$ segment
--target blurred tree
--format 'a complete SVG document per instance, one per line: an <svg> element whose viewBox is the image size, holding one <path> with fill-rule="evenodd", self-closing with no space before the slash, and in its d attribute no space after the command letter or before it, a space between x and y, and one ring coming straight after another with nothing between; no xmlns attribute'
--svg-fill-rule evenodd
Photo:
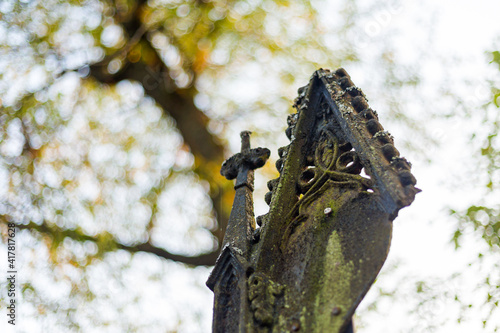
<svg viewBox="0 0 500 333"><path fill-rule="evenodd" d="M269 146L274 153L280 144L286 117L297 87L305 84L314 69L366 62L379 71L364 79L378 96L386 119L412 135L396 135L408 149L435 145L435 138L425 132L424 120L437 115L405 107L406 98L423 80L417 67L397 62L397 48L366 27L385 28L387 21L378 18L396 16L400 8L391 4L378 4L360 9L355 1L347 0L333 4L327 1L239 0L205 0L27 1L1 1L0 7L0 208L2 240L8 221L18 224L18 255L21 277L24 328L33 332L57 328L92 331L199 331L208 327L198 304L204 304L197 295L186 294L180 283L199 283L193 276L204 276L217 257L232 202L232 185L219 176L219 166L229 150L240 144L226 141L241 129L257 130L255 143ZM455 238L457 245L463 229L473 225L493 249L498 247L498 207L477 205L456 214L461 222ZM487 119L492 128L481 153L490 161L488 189L498 185L498 120ZM498 281L489 278L487 306L498 307ZM263 171L269 180L275 171L269 163ZM180 311L195 313L188 318L202 322L188 323ZM176 285L168 287L168 276L177 276ZM412 55L418 60L427 56L424 51ZM182 264L196 267L186 274ZM151 290L158 293L152 302ZM498 105L498 89L493 104ZM498 51L493 58L498 63Z"/></svg>
<svg viewBox="0 0 500 333"><path fill-rule="evenodd" d="M47 200L46 191L59 189L65 191L76 175L68 171L69 177L59 174L56 187L36 179L37 165L46 155L46 150L53 152L56 159L60 157L61 148L55 143L58 129L68 125L75 117L74 108L78 108L94 93L98 108L108 109L106 114L97 113L89 121L90 130L118 131L99 127L106 117L110 117L106 97L110 96L131 109L139 107L150 96L165 113L169 126L183 138L174 145L179 154L191 161L177 169L192 170L207 186L212 208L210 230L217 245L223 237L231 201L230 185L218 178L218 170L224 157L224 142L209 126L209 118L198 105L203 105L203 96L199 95L195 84L202 73L214 76L229 61L243 61L232 53L244 52L247 61L255 56L250 53L257 47L270 52L284 52L278 44L283 43L283 36L268 33L262 23L266 16L275 15L251 2L199 1L128 1L69 3L50 1L41 3L8 2L4 4L3 28L6 33L3 46L5 59L4 84L21 76L29 82L16 82L15 87L5 87L3 125L7 134L5 146L19 146L5 153L8 166L17 166L22 182L11 184L24 186L35 211L39 209L39 203ZM219 251L218 245L199 255L191 256L176 255L153 245L148 231L154 227L156 201L167 180L162 179L161 184L149 184L149 191L145 189L142 198L152 210L144 242L133 241L134 246L124 244L111 235L106 234L106 245L133 251L151 252L161 257L193 265L213 265ZM55 217L64 218L66 211L60 208L51 219L43 213L35 222L31 215L12 202L13 196L9 196L3 212L9 219L23 221L23 228L51 235L57 243L67 237L99 243L102 229L92 236L78 229L63 227L56 223ZM95 154L98 160L105 154L109 160L118 152L108 152L118 146L126 152L131 152L138 135L129 136L113 146L114 137L98 141L112 143ZM97 205L108 203L101 195L107 184L96 175L100 194L89 199L88 208L94 216ZM313 8L305 2L300 4L295 14L307 17L315 14ZM78 161L77 169L94 162L89 154ZM127 181L127 175L118 173L106 176L115 181ZM53 87L59 85L71 91L65 94ZM268 6L289 6L284 3L269 2ZM58 170L70 161L61 161L60 165L51 165ZM39 188L34 191L29 188L33 179ZM170 167L164 165L163 172L171 172ZM68 143L68 139L60 138L61 143ZM317 52L322 52L318 44Z"/></svg>
<svg viewBox="0 0 500 333"><path fill-rule="evenodd" d="M470 174L475 174L476 181L480 184L479 198L475 197L471 198L470 206L465 209L459 209L455 208L450 210L451 215L457 218L458 224L452 239L456 249L461 247L468 233L472 233L475 237L481 240L482 246L477 248L477 259L469 265L482 272L482 279L477 289L482 297L479 306L484 308L482 315L483 326L496 331L500 330L500 325L488 326L488 322L496 322L492 319L498 314L500 295L500 263L497 256L500 252L500 206L498 202L500 179L500 137L498 136L500 129L499 97L500 93L498 77L498 72L494 77L488 81L488 86L491 91L491 99L482 106L481 120L482 130L474 133L472 140L475 144L476 150L474 157L477 162ZM491 67L495 67L494 72L500 69L500 51L487 52L491 55ZM474 306L471 303L463 306L465 308ZM461 316L465 316L463 310Z"/></svg>
<svg viewBox="0 0 500 333"><path fill-rule="evenodd" d="M231 184L218 175L225 154L221 123L207 105L207 93L223 67L244 65L261 58L283 57L294 58L305 48L314 49L313 60L304 61L308 75L326 58L325 49L315 40L305 41L303 37L316 28L310 19L318 14L306 0L293 5L279 1L103 1L65 2L52 0L27 2L7 1L1 3L1 101L2 106L0 147L2 155L0 170L2 182L0 210L4 240L7 222L14 222L21 231L17 237L22 242L23 259L18 259L24 270L45 278L24 278L21 282L23 297L31 306L25 312L36 317L65 312L67 317L57 319L61 327L78 328L93 314L81 310L82 304L98 304L108 292L95 284L96 277L90 272L102 262L118 261L128 266L134 259L126 254L140 252L192 266L212 266L218 255L232 201ZM297 18L297 25L293 35L285 35L281 21ZM280 76L291 86L295 81L293 73L283 66ZM127 330L148 325L125 320L112 325L122 325ZM123 280L124 266L116 270L116 281ZM109 325L112 320L100 319L94 323L103 326ZM269 109L268 102L255 100L256 105ZM119 310L126 301L112 304ZM290 98L281 100L281 107L289 103ZM48 318L45 329L55 324ZM48 285L58 291L54 297Z"/></svg>

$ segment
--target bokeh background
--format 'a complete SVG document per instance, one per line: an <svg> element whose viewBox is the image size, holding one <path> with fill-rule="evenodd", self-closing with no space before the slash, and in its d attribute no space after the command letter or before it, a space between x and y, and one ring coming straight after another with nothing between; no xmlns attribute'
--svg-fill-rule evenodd
<svg viewBox="0 0 500 333"><path fill-rule="evenodd" d="M6 322L7 281L0 278L1 332L211 332L212 293L204 285L219 250L234 193L231 184L218 174L221 162L240 149L239 131L252 130L252 145L271 148L271 161L257 173L255 199L257 216L268 211L263 199L266 181L278 175L274 165L278 147L286 145L286 120L299 87L306 85L315 69L345 67L355 84L362 88L384 125L396 137L396 147L412 162L421 192L411 207L403 209L395 222L392 249L378 280L358 309L355 322L358 332L496 332L500 327L499 202L500 170L499 106L500 86L500 3L496 1L418 1L328 0L298 1L269 0L31 1L0 1L0 232L0 276L7 276L7 223L16 223L17 289L18 316L15 330Z"/></svg>

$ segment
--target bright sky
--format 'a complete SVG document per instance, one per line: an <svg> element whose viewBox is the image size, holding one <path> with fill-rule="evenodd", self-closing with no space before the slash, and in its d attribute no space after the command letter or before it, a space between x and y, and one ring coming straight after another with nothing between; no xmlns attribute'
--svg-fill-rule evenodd
<svg viewBox="0 0 500 333"><path fill-rule="evenodd" d="M481 188L474 188L468 180L467 171L463 166L470 167L470 150L468 145L469 133L478 129L479 120L473 117L471 121L429 122L432 133L437 135L441 142L441 148L433 153L434 163L430 166L408 152L406 155L413 164L413 170L418 180L417 186L423 189L411 207L403 209L394 224L393 244L384 269L396 262L403 264L397 275L387 279L385 275L376 282L383 286L394 287L402 292L411 285L405 283L405 273L411 281L416 274L423 280L446 279L453 273L463 271L469 262L474 261L482 244L465 244L464 248L456 253L450 241L454 226L447 214L446 207L462 209L481 198ZM421 3L410 0L398 14L393 15L383 29L403 31L396 45L399 54L408 59L408 63L419 60L413 57L416 48L430 46L435 57L452 58L457 56L469 59L458 67L452 63L450 70L456 80L473 79L475 86L469 89L465 98L477 107L488 100L488 91L481 86L481 80L490 76L485 51L496 50L500 28L498 21L500 3L496 1L446 1ZM382 308L377 315L370 315L368 320L362 320L368 325L362 332L406 332L417 324L407 322L398 309L405 309L405 304L400 302L395 304L382 303ZM437 322L449 317L444 327L438 328L437 332L481 332L480 320L476 319L472 325L466 321L460 324L455 322L457 309L451 299L442 301L441 306L433 310ZM463 285L450 287L465 293L472 303L484 301L474 299L474 288L481 283L480 275L469 274L462 279ZM425 27L420 28L415 19L422 15L423 8L427 8L427 13L431 14L437 11L438 15L428 18L437 23L428 45L425 40L426 36L421 34ZM424 60L423 66L430 85L441 82L444 71L431 59ZM463 82L452 83L451 89L462 89ZM454 176L460 187L451 187ZM377 96L370 95L370 101L376 103ZM364 301L369 301L372 296L370 292ZM396 136L396 147L398 137L405 134L400 132ZM412 305L415 300L406 300ZM359 82L355 76L352 81Z"/></svg>

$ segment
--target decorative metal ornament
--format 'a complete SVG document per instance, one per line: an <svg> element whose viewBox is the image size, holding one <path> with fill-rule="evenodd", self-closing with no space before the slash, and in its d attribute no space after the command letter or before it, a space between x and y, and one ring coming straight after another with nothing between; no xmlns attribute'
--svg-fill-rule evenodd
<svg viewBox="0 0 500 333"><path fill-rule="evenodd" d="M299 89L299 95L294 105L298 112L289 116L286 134L291 141L289 145L278 150L280 159L275 163L281 177L268 182L269 191L264 198L270 206L269 213L256 219L260 228L256 228L253 210L253 170L264 165L270 150L263 148L250 149L249 132L242 132L242 151L229 159L222 166L221 174L230 179L236 178L236 194L221 253L206 285L215 293L214 306L213 332L352 332L352 317L356 308L374 281L388 255L392 231L392 223L400 209L411 204L419 190L415 187L416 181L410 170L410 163L400 157L392 137L379 123L377 113L370 108L362 91L354 85L343 68L332 72L322 69L315 72L307 86Z"/></svg>

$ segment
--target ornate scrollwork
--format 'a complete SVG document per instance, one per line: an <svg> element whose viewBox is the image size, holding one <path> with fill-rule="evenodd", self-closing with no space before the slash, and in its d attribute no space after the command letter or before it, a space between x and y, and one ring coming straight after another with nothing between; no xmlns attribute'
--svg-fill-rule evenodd
<svg viewBox="0 0 500 333"><path fill-rule="evenodd" d="M314 152L314 157L308 155L306 158L305 166L297 181L297 192L299 196L299 200L290 212L287 218L290 222L283 236L281 249L285 248L288 241L299 225L301 225L307 218L306 209L313 202L323 193L333 185L339 187L352 188L360 187L364 191L371 189L373 185L371 179L360 175L363 166L356 152L352 148L351 144L347 142L343 142L334 134L330 128L325 127L320 133Z"/></svg>
<svg viewBox="0 0 500 333"><path fill-rule="evenodd" d="M344 186L351 182L355 182L361 184L365 190L371 188L372 184L371 180L360 175L363 167L358 156L349 143L340 143L338 138L332 133L330 129L325 128L322 132L318 143L315 150L314 161L313 165L307 165L302 172L297 182L298 194L302 196L292 211L291 215L299 215L303 212L305 207L313 201L319 194L323 192L321 189L329 179L330 180L337 182L339 186Z"/></svg>

